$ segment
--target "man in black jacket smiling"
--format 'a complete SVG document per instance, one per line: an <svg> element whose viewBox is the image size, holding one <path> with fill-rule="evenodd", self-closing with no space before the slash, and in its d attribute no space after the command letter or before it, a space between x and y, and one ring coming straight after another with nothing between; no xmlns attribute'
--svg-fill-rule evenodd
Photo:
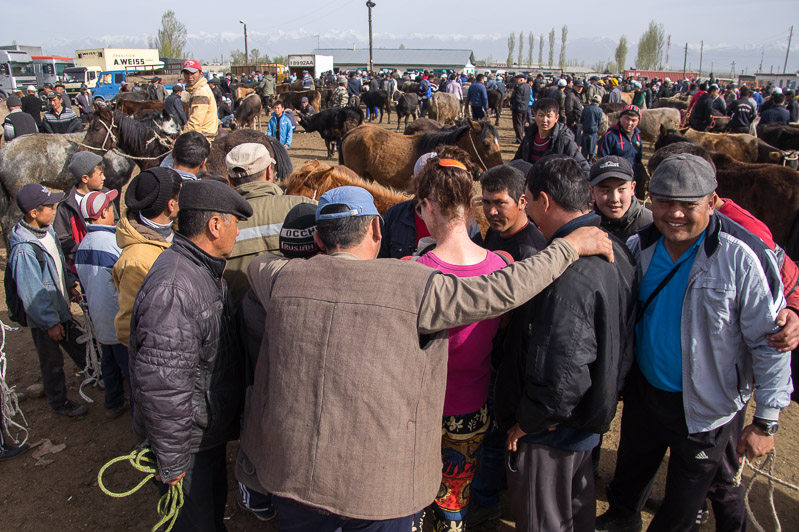
<svg viewBox="0 0 799 532"><path fill-rule="evenodd" d="M635 316L634 264L631 255L620 241L614 240L614 263L592 258L579 259L548 287L516 312L507 335L520 347L508 352L497 377L496 413L500 426L512 426L508 433L508 485L517 528L521 530L594 530L595 500L591 453L615 415L620 379L632 360L630 340ZM527 212L548 239L565 236L581 226L599 225L599 217L591 212L588 184L577 162L567 156L552 155L542 158L527 174Z"/></svg>
<svg viewBox="0 0 799 532"><path fill-rule="evenodd" d="M227 492L226 443L237 438L244 390L243 372L232 319L232 302L222 275L238 234L237 221L252 216L251 206L230 187L219 181L189 181L183 185L179 199L178 230L171 247L159 255L140 288L133 307L129 348L131 384L135 394L134 429L141 438L147 440L157 459L162 491L183 479L184 502L173 531L204 531L225 530L223 519Z"/></svg>

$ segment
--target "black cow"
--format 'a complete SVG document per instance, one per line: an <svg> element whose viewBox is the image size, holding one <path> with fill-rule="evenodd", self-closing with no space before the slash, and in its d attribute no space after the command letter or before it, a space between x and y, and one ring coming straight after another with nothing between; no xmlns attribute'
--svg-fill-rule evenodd
<svg viewBox="0 0 799 532"><path fill-rule="evenodd" d="M374 118L373 110L380 109L380 116L379 123L382 123L383 117L384 114L388 114L388 122L390 125L390 109L388 95L387 91L382 90L372 91L371 90L361 94L361 102L365 104L370 113L368 121L372 122Z"/></svg>
<svg viewBox="0 0 799 532"><path fill-rule="evenodd" d="M418 95L413 93L402 93L401 91L397 91L393 94L396 99L397 124L397 127L396 131L399 132L401 119L405 117L405 126L407 129L408 121L408 117L411 116L416 120L418 111L419 103Z"/></svg>
<svg viewBox="0 0 799 532"><path fill-rule="evenodd" d="M363 112L360 108L346 107L341 108L328 108L321 111L308 117L299 116L299 124L308 132L319 132L326 144L329 159L331 158L336 149L336 145L347 132L352 129L363 123Z"/></svg>

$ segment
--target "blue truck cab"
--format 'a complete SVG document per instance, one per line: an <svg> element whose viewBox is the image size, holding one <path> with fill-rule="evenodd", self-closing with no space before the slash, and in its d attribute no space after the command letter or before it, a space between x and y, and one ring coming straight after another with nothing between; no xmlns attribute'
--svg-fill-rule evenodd
<svg viewBox="0 0 799 532"><path fill-rule="evenodd" d="M129 75L135 75L139 77L141 73L132 73L125 70L117 70L113 71L105 71L101 72L98 78L96 87L92 90L92 94L95 101L102 100L106 102L110 102L119 94L122 84L126 82ZM164 85L168 95L171 93L173 85Z"/></svg>

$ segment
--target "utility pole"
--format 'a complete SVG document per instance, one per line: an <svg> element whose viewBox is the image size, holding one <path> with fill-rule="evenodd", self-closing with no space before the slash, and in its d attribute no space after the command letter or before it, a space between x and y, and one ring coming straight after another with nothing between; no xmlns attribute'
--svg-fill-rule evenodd
<svg viewBox="0 0 799 532"><path fill-rule="evenodd" d="M764 50L761 50L761 58L759 66L757 72L762 72L762 67L764 55Z"/></svg>
<svg viewBox="0 0 799 532"><path fill-rule="evenodd" d="M700 54L699 73L699 77L703 76L702 75L702 71L703 53L703 41L704 40L700 41Z"/></svg>
<svg viewBox="0 0 799 532"><path fill-rule="evenodd" d="M369 37L369 60L368 69L370 73L373 71L373 45L372 22L372 8L376 6L376 4L370 0L366 0L366 5L368 9Z"/></svg>
<svg viewBox="0 0 799 532"><path fill-rule="evenodd" d="M731 77L735 78L735 68L736 62L734 61L732 61L731 66Z"/></svg>
<svg viewBox="0 0 799 532"><path fill-rule="evenodd" d="M791 26L790 31L787 50L786 51L786 56L783 69L783 74L787 73L786 72L790 48L792 38L793 26Z"/></svg>
<svg viewBox="0 0 799 532"><path fill-rule="evenodd" d="M320 34L315 35L317 38L317 49L320 49Z"/></svg>
<svg viewBox="0 0 799 532"><path fill-rule="evenodd" d="M671 41L671 37L670 33L667 37L667 41L666 60L666 64L667 70L670 66L670 62L669 60L670 54Z"/></svg>
<svg viewBox="0 0 799 532"><path fill-rule="evenodd" d="M244 64L247 65L249 64L248 46L247 35L247 27L246 23L242 20L240 20L240 23L243 24L244 28L244 38L245 56L245 60Z"/></svg>
<svg viewBox="0 0 799 532"><path fill-rule="evenodd" d="M685 45L684 58L683 76L683 80L686 79L686 74L687 54L687 49L688 45L687 41Z"/></svg>

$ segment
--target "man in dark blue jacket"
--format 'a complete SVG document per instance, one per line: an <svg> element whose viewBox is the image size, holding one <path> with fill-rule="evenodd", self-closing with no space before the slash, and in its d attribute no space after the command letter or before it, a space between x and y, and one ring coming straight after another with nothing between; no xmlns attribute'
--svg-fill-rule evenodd
<svg viewBox="0 0 799 532"><path fill-rule="evenodd" d="M622 112L616 125L610 127L600 142L598 157L604 157L610 155L616 155L624 158L629 161L635 172L636 182L642 177L640 174L643 168L642 163L642 144L639 130L637 126L640 119L640 109L633 105L627 105Z"/></svg>
<svg viewBox="0 0 799 532"><path fill-rule="evenodd" d="M783 93L773 93L771 98L772 102L771 106L761 114L760 125L770 124L771 123L788 124L790 120L790 111L787 110L784 105L785 97Z"/></svg>
<svg viewBox="0 0 799 532"><path fill-rule="evenodd" d="M183 91L183 84L176 83L173 87L172 92L166 99L164 103L164 109L176 122L181 130L186 123L187 119L183 106L181 95Z"/></svg>
<svg viewBox="0 0 799 532"><path fill-rule="evenodd" d="M531 86L526 81L524 74L517 74L514 79L515 85L510 100L512 115L513 128L516 136L515 143L520 144L524 134L524 125L528 110L531 93Z"/></svg>
<svg viewBox="0 0 799 532"><path fill-rule="evenodd" d="M479 120L485 118L488 105L488 97L486 88L483 82L484 77L483 74L478 74L474 83L469 88L466 100L467 104L471 106L472 117L476 120Z"/></svg>
<svg viewBox="0 0 799 532"><path fill-rule="evenodd" d="M582 126L581 153L590 163L596 155L597 137L599 127L602 121L603 112L599 105L601 98L598 94L591 97L590 105L583 108L581 119Z"/></svg>

